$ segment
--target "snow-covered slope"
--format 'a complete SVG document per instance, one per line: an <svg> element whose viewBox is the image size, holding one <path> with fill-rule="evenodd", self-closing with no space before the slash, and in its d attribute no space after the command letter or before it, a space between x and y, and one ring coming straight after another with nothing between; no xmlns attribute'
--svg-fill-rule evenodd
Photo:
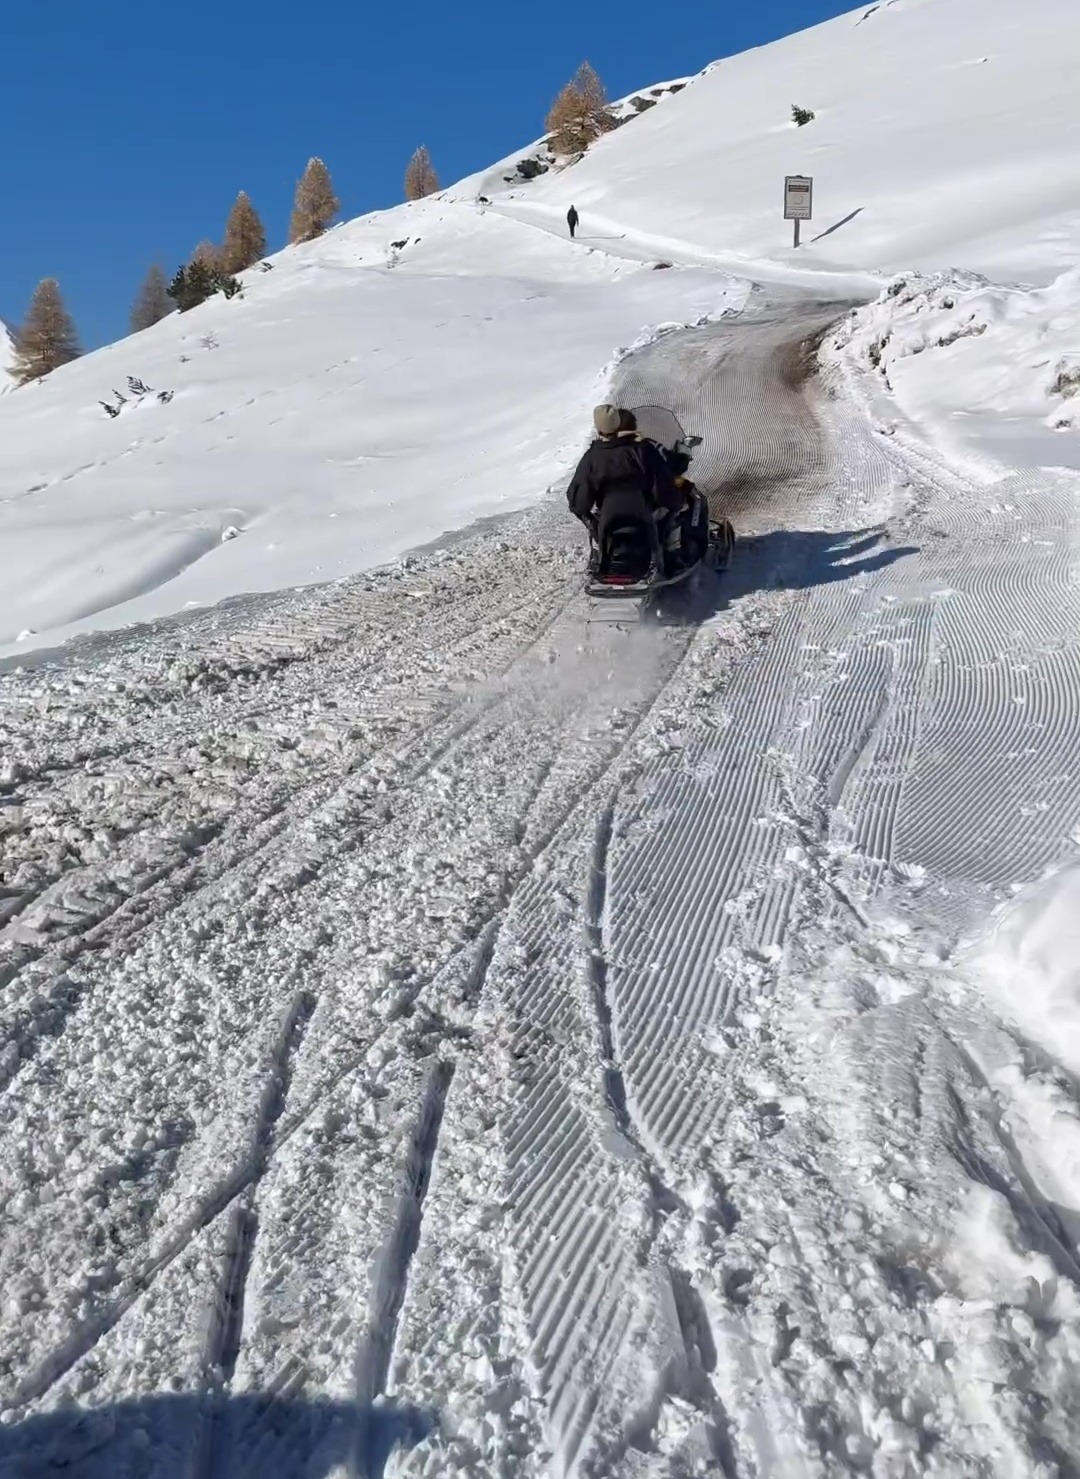
<svg viewBox="0 0 1080 1479"><path fill-rule="evenodd" d="M332 1479L780 1479L1051 1479L1080 1448L1080 1224L1075 937L1080 725L1080 505L1075 474L957 477L919 440L864 412L842 382L805 381L805 343L837 310L771 289L723 322L663 336L619 365L614 396L673 402L705 439L698 462L742 535L731 570L702 592L704 622L592 625L581 590L582 540L557 500L403 569L99 639L44 667L0 674L0 1474L200 1479L256 1474ZM851 377L880 391L881 378L854 361Z"/></svg>
<svg viewBox="0 0 1080 1479"><path fill-rule="evenodd" d="M1080 6L1057 0L884 0L763 48L718 62L674 100L634 123L633 136L602 139L583 162L561 177L537 182L529 198L561 214L570 202L601 232L607 223L721 253L781 257L791 248L791 227L781 219L783 175L806 173L815 179L814 222L803 231L802 262L855 264L883 268L957 266L1044 283L1075 263L1080 224L1080 115L1075 106L1075 59L1080 53ZM793 104L814 111L815 120L800 129L791 121Z"/></svg>
<svg viewBox="0 0 1080 1479"><path fill-rule="evenodd" d="M661 273L582 251L519 224L436 199L340 227L319 243L280 254L271 270L246 273L244 298L212 301L68 366L8 398L0 409L0 536L7 567L0 602L0 644L100 617L112 624L248 591L332 578L377 564L470 521L534 501L569 470L612 357L653 324L722 311L745 297L746 289L713 272ZM133 394L128 376L149 389Z"/></svg>

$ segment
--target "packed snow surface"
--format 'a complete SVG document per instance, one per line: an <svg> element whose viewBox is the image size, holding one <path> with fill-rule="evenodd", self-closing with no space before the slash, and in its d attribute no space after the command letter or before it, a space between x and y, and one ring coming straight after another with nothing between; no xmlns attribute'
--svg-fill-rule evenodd
<svg viewBox="0 0 1080 1479"><path fill-rule="evenodd" d="M1080 475L1076 468L1076 157L1061 153L1057 195L1048 186L1076 17L1061 5L898 0L720 65L605 139L574 169L478 199L480 178L421 204L350 224L247 275L244 299L212 302L2 398L0 444L0 1052L0 1479L357 1479L1057 1479L1080 1454L1080 761ZM674 621L616 621L585 601L583 544L559 493L599 396L669 406L701 441L694 476L740 534L731 568L703 579ZM829 170L845 165L865 208L794 263L773 249L751 164L773 173L814 164L831 221ZM869 171L872 108L895 148L891 181ZM705 133L733 143L727 192L703 166ZM562 218L572 192L584 235L569 243ZM803 131L784 121L792 101L818 110ZM990 283L995 265L1036 285Z"/></svg>

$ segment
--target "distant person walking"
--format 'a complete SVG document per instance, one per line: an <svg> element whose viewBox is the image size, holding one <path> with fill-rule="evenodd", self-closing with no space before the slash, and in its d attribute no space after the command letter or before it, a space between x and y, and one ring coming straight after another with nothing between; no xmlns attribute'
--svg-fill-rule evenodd
<svg viewBox="0 0 1080 1479"><path fill-rule="evenodd" d="M572 204L567 215L567 220L570 238L574 239L576 231L579 221L579 217L575 207Z"/></svg>

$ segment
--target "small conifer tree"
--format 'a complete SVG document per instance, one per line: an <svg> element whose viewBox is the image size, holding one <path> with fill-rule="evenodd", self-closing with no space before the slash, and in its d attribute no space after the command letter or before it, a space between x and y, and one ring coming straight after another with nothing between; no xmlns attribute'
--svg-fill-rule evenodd
<svg viewBox="0 0 1080 1479"><path fill-rule="evenodd" d="M289 233L290 245L313 240L322 234L332 222L341 204L334 193L329 171L321 159L313 157L309 161L297 186Z"/></svg>
<svg viewBox="0 0 1080 1479"><path fill-rule="evenodd" d="M406 169L404 181L405 198L410 201L415 201L437 192L441 187L428 150L425 146L420 146L413 154Z"/></svg>
<svg viewBox="0 0 1080 1479"><path fill-rule="evenodd" d="M221 266L226 273L233 274L248 269L263 257L266 251L266 234L259 216L246 192L240 191L230 212L226 226L224 241L221 251Z"/></svg>
<svg viewBox="0 0 1080 1479"><path fill-rule="evenodd" d="M208 270L212 270L218 266L221 258L221 249L208 239L202 239L195 248L190 259L192 263L198 262L204 265Z"/></svg>
<svg viewBox="0 0 1080 1479"><path fill-rule="evenodd" d="M64 305L57 280L48 278L41 281L34 291L25 320L15 335L15 357L12 374L20 384L26 384L79 357L81 353L74 324Z"/></svg>
<svg viewBox="0 0 1080 1479"><path fill-rule="evenodd" d="M187 264L178 269L166 292L182 313L197 306L214 294L220 292L229 300L241 292L241 285L235 277L225 272L220 264L210 265L201 257L196 256Z"/></svg>
<svg viewBox="0 0 1080 1479"><path fill-rule="evenodd" d="M583 99L591 120L598 134L610 130L614 120L608 109L606 91L598 75L588 61L584 61L580 66L573 80L573 85Z"/></svg>

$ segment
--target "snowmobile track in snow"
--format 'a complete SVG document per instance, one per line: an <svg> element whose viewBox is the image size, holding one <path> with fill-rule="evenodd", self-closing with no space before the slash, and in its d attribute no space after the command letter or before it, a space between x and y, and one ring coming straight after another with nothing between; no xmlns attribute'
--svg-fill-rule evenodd
<svg viewBox="0 0 1080 1479"><path fill-rule="evenodd" d="M430 1069L419 1116L409 1148L405 1188L399 1199L398 1214L381 1257L369 1318L356 1361L356 1398L358 1406L357 1472L361 1479L382 1479L386 1459L376 1450L376 1440L369 1427L375 1404L385 1395L398 1322L407 1287L409 1266L420 1239L425 1198L429 1183L442 1119L455 1068L452 1062L438 1061Z"/></svg>
<svg viewBox="0 0 1080 1479"><path fill-rule="evenodd" d="M233 1378L243 1339L245 1296L259 1223L253 1204L255 1191L273 1150L275 1130L286 1107L292 1066L317 1003L313 998L301 994L291 1008L271 1070L255 1133L249 1183L232 1204L221 1288L211 1319L206 1356L207 1369L218 1372L222 1386L227 1389ZM204 1435L205 1461L195 1473L209 1479L226 1478L232 1464L217 1422L211 1421Z"/></svg>
<svg viewBox="0 0 1080 1479"><path fill-rule="evenodd" d="M263 1097L252 1132L250 1154L234 1175L153 1262L132 1275L121 1297L83 1329L74 1331L64 1347L44 1359L37 1371L29 1375L15 1397L20 1406L40 1399L100 1341L152 1287L154 1280L188 1248L194 1238L219 1217L228 1214L227 1250L220 1290L212 1308L207 1346L207 1369L219 1373L225 1384L231 1379L242 1337L245 1286L258 1226L251 1204L252 1194L267 1165L274 1146L275 1132L286 1105L291 1067L317 1003L303 994L292 1005L268 1073ZM215 1471L215 1463L208 1451L204 1471L209 1474Z"/></svg>
<svg viewBox="0 0 1080 1479"><path fill-rule="evenodd" d="M0 979L12 980L21 967L54 946L63 960L120 933L112 917L118 913L128 924L128 937L169 904L171 893L189 893L256 859L265 846L287 833L299 817L328 802L341 787L340 747L328 746L330 763L316 764L316 776L259 799L264 815L244 815L244 839L234 839L225 819L187 831L166 863L134 870L124 892L108 886L103 898L94 900L94 888L102 888L92 869L76 869L76 900L69 906L63 894L71 888L71 871L49 881L60 894L58 910L44 904L42 921L19 930L9 964L0 968ZM182 656L170 662L164 686L156 673L147 684L150 694L163 685L165 700L203 691L199 681L224 669L226 682L235 681L240 671L259 680L250 708L257 717L270 708L261 685L280 685L287 666L281 660L265 663L265 636L257 631L220 641L221 652L199 653L193 660ZM429 741L417 765L402 768L401 785L414 786L482 719L496 697L471 705L464 717L455 712L462 707L443 697L421 705L420 718L430 709L442 710L446 731L441 743ZM293 621L291 661L317 661L354 633L365 603L343 599L349 609L335 621L324 618ZM45 824L57 808L56 763L49 760L35 774L21 776L16 798L27 811L35 805L35 781L41 786ZM59 767L80 777L122 757L135 758L137 741L120 747L85 748ZM382 713L375 704L374 719L383 720L391 738L399 731L403 697L396 694ZM49 885L40 886L7 905L8 923L41 900ZM545 626L554 624L568 606L565 592L559 594L546 616ZM521 657L544 633L526 627L524 650L511 654L509 662ZM363 677L381 687L381 672L372 666L370 654ZM94 723L102 724L98 695L94 694ZM477 644L476 625L466 629L470 646ZM82 877L88 879L85 901L77 896ZM239 666L234 649L238 640L244 655ZM189 736L172 736L172 744L190 742ZM365 700L359 710L364 717L373 707Z"/></svg>

